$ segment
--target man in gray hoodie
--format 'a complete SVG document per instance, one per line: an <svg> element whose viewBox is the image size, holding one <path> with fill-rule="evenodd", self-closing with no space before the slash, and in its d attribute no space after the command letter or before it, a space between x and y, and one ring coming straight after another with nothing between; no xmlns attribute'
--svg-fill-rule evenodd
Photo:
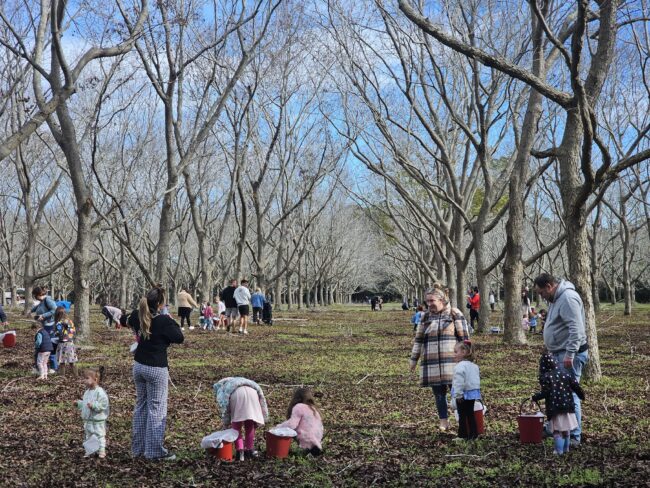
<svg viewBox="0 0 650 488"><path fill-rule="evenodd" d="M545 346L554 357L562 369L573 376L579 382L583 368L588 359L588 347L585 326L585 315L583 303L573 284L565 280L559 281L551 275L544 273L535 278L534 282L536 292L549 303L547 317L544 324L543 335ZM575 412L579 427L571 431L572 445L575 446L579 445L581 438L581 403L577 395L573 393L575 405Z"/></svg>

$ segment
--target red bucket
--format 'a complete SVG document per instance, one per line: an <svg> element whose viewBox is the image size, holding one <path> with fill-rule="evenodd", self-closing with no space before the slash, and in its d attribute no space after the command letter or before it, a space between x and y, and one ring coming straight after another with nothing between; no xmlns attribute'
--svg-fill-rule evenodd
<svg viewBox="0 0 650 488"><path fill-rule="evenodd" d="M270 458L278 458L283 459L288 457L289 452L291 444L293 437L282 437L274 435L267 431L265 432L266 446L266 456Z"/></svg>
<svg viewBox="0 0 650 488"><path fill-rule="evenodd" d="M524 400L520 407L520 413L517 419L520 438L520 442L524 444L535 444L542 443L543 439L543 434L544 416L539 414L541 410L536 401L535 403L539 410L534 414L523 414L523 407L526 400Z"/></svg>
<svg viewBox="0 0 650 488"><path fill-rule="evenodd" d="M477 429L477 434L481 435L485 433L484 419L484 415L483 413L484 407L481 400L476 400L475 403L474 415ZM469 431L469 422L466 422L467 433Z"/></svg>
<svg viewBox="0 0 650 488"><path fill-rule="evenodd" d="M10 331L4 334L3 333L2 342L4 347L7 348L13 348L16 344L16 335L15 331Z"/></svg>
<svg viewBox="0 0 650 488"><path fill-rule="evenodd" d="M218 459L229 462L233 460L233 443L226 441L222 441L222 446L219 448L209 448L208 451L210 454Z"/></svg>

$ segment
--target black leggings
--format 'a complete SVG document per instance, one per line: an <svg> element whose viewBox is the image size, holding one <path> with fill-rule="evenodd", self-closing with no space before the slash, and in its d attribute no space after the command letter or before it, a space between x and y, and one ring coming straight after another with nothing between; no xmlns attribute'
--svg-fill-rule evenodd
<svg viewBox="0 0 650 488"><path fill-rule="evenodd" d="M457 399L457 405L459 417L458 437L465 439L475 439L478 437L476 420L474 414L474 410L475 400L464 400L459 403Z"/></svg>
<svg viewBox="0 0 650 488"><path fill-rule="evenodd" d="M191 326L190 318L192 309L189 307L179 307L178 309L178 313L180 317L180 323L181 327L184 326L184 321L186 321L189 328L189 326Z"/></svg>

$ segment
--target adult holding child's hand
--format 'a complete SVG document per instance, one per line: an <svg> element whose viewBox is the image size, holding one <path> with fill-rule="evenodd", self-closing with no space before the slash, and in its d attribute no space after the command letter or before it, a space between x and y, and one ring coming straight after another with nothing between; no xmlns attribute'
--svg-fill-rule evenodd
<svg viewBox="0 0 650 488"><path fill-rule="evenodd" d="M183 343L184 337L179 325L170 316L159 313L165 304L165 294L162 288L154 287L140 301L139 308L130 315L128 323L138 338L138 345L134 355L133 376L136 388L137 399L133 415L132 436L132 454L133 458L143 456L148 459L175 460L176 456L163 447L167 413L168 384L169 380L167 350L171 343Z"/></svg>
<svg viewBox="0 0 650 488"><path fill-rule="evenodd" d="M460 310L450 307L448 293L438 285L426 292L426 301L428 308L417 328L410 361L410 370L414 371L419 360L421 365L420 378L420 386L425 387L431 387L435 397L438 414L440 421L440 430L445 431L450 428L448 417L447 398L447 392L450 388L452 383L454 370L454 350L456 343L469 339L469 330L466 321Z"/></svg>

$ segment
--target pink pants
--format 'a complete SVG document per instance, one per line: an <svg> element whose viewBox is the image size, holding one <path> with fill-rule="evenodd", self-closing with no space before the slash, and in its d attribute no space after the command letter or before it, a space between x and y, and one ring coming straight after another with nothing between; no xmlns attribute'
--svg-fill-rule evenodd
<svg viewBox="0 0 650 488"><path fill-rule="evenodd" d="M37 363L41 378L47 378L48 370L48 362L51 352L44 352L42 353L38 353L37 359Z"/></svg>
<svg viewBox="0 0 650 488"><path fill-rule="evenodd" d="M247 420L243 422L232 422L232 428L239 431L239 436L235 443L236 450L239 451L244 449L247 450L253 450L256 427L255 421L251 420ZM242 437L241 430L243 425L245 432L245 442Z"/></svg>

